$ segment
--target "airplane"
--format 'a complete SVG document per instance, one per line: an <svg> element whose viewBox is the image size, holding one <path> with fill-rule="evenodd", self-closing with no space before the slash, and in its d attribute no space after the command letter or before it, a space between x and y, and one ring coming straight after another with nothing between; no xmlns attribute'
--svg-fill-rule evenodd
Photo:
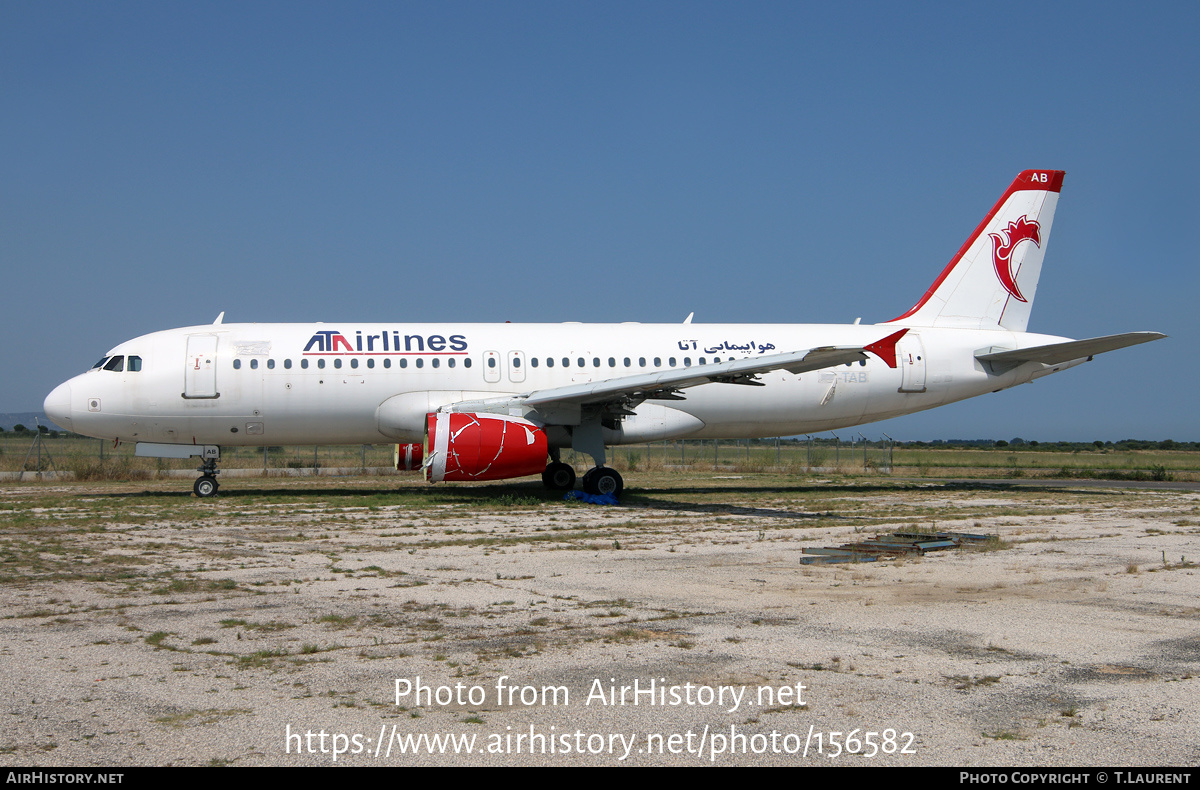
<svg viewBox="0 0 1200 790"><path fill-rule="evenodd" d="M816 433L890 418L1013 387L1089 361L1097 354L1163 338L1160 332L1135 332L1078 340L1026 332L1064 171L1028 170L1020 173L915 305L896 318L875 325L749 325L683 324L400 324L360 321L308 324L223 323L223 312L214 323L156 332L117 345L89 370L56 387L43 404L50 420L79 434L135 444L136 456L202 459L193 491L199 498L216 495L220 448L237 446L395 443L397 469L420 470L429 482L506 479L541 474L547 488L567 491L576 485L575 469L561 461L560 449L570 447L595 462L581 482L586 493L621 495L625 481L606 462L606 447L662 440L766 437Z"/></svg>

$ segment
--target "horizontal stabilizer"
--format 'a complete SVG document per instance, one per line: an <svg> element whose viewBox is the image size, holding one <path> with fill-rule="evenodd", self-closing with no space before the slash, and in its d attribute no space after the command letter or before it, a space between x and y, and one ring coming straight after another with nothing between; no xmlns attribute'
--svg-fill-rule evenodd
<svg viewBox="0 0 1200 790"><path fill-rule="evenodd" d="M1121 334L992 353L976 354L976 360L1002 366L1013 366L1028 362L1037 362L1048 365L1057 364L1092 356L1101 353L1164 338L1166 335L1156 332L1135 332Z"/></svg>

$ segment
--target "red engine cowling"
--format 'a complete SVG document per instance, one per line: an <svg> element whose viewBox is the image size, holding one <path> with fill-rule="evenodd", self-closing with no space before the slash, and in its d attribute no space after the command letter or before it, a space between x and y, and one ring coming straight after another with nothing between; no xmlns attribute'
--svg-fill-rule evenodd
<svg viewBox="0 0 1200 790"><path fill-rule="evenodd" d="M413 443L409 444L396 444L395 464L397 471L415 471L421 468L421 464L423 457L423 445L418 443Z"/></svg>
<svg viewBox="0 0 1200 790"><path fill-rule="evenodd" d="M425 477L430 482L506 479L542 473L546 467L548 451L547 437L542 430L529 421L516 417L488 414L438 412L427 414L425 452L430 461L425 468Z"/></svg>

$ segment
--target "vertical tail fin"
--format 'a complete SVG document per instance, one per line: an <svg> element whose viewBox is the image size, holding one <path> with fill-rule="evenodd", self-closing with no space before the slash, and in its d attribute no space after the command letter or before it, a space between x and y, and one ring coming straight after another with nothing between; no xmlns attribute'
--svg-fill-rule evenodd
<svg viewBox="0 0 1200 790"><path fill-rule="evenodd" d="M919 302L910 310L891 321L914 326L1002 329L1022 332L1026 330L1056 206L1065 171L1027 170L1019 175L947 265Z"/></svg>

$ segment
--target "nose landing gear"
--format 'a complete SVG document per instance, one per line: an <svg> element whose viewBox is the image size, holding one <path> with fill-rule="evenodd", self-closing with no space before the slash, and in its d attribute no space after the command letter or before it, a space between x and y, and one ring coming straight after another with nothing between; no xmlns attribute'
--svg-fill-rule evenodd
<svg viewBox="0 0 1200 790"><path fill-rule="evenodd" d="M220 471L216 468L217 458L206 455L202 465L198 470L203 474L194 482L193 491L198 498L205 498L215 496L220 487L215 477Z"/></svg>
<svg viewBox="0 0 1200 790"><path fill-rule="evenodd" d="M202 458L202 466L197 469L202 475L194 482L193 491L197 497L204 498L214 496L219 488L216 478L218 471L216 466L220 456L220 447L216 445L178 444L138 442L135 447L135 456L165 458L185 459L198 456Z"/></svg>
<svg viewBox="0 0 1200 790"><path fill-rule="evenodd" d="M196 496L202 498L214 496L219 489L219 485L213 476L206 474L197 479L194 484L193 489Z"/></svg>

